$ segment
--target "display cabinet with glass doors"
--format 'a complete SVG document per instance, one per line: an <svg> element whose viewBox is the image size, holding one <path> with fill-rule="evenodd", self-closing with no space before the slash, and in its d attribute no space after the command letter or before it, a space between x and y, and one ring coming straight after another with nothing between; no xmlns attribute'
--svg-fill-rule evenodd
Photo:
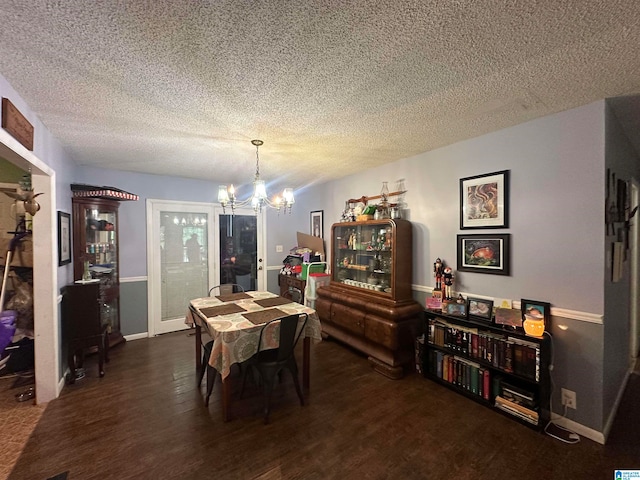
<svg viewBox="0 0 640 480"><path fill-rule="evenodd" d="M100 282L99 295L100 314L102 323L107 325L110 346L125 341L120 330L119 275L118 214L119 201L100 198L72 198L73 208L73 245L74 279L77 283L86 282Z"/></svg>
<svg viewBox="0 0 640 480"><path fill-rule="evenodd" d="M315 307L320 317L324 334L342 341L369 355L369 360L376 371L392 378L400 378L413 360L413 342L419 326L422 306L412 298L412 226L409 221L401 219L381 219L368 221L335 223L331 229L331 281L329 285L318 289Z"/></svg>

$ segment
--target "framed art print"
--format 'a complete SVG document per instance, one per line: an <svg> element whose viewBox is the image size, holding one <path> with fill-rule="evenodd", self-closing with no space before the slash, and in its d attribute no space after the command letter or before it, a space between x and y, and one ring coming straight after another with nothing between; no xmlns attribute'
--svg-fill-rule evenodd
<svg viewBox="0 0 640 480"><path fill-rule="evenodd" d="M485 273L501 275L510 275L510 234L459 234L457 237L457 271L468 272Z"/></svg>
<svg viewBox="0 0 640 480"><path fill-rule="evenodd" d="M318 211L312 211L310 214L310 235L322 238L324 237L323 212L323 209Z"/></svg>
<svg viewBox="0 0 640 480"><path fill-rule="evenodd" d="M504 308L499 307L495 309L495 323L498 325L502 325L515 328L522 328L523 321L522 318L522 314L520 309Z"/></svg>
<svg viewBox="0 0 640 480"><path fill-rule="evenodd" d="M58 265L61 266L71 263L71 242L70 219L70 214L58 211L58 251L59 261Z"/></svg>
<svg viewBox="0 0 640 480"><path fill-rule="evenodd" d="M489 228L508 228L508 214L509 170L497 172L460 179L460 229Z"/></svg>

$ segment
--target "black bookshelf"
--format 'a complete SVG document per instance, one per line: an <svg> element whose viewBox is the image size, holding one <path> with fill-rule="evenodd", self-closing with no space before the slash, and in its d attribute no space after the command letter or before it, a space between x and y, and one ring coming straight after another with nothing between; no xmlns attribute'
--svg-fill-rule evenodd
<svg viewBox="0 0 640 480"><path fill-rule="evenodd" d="M527 336L523 332L482 321L442 314L440 311L425 310L425 336L422 354L422 372L424 376L532 428L541 429L549 422L549 406L550 384L549 372L550 352L550 340L548 336L540 338Z"/></svg>

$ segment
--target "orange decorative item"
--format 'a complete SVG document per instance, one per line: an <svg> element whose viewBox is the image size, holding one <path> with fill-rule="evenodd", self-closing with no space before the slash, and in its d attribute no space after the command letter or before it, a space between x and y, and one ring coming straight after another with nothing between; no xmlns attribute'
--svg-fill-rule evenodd
<svg viewBox="0 0 640 480"><path fill-rule="evenodd" d="M545 329L544 320L532 320L528 319L523 322L523 326L526 334L530 336L538 337L542 337L544 333Z"/></svg>
<svg viewBox="0 0 640 480"><path fill-rule="evenodd" d="M523 327L527 335L538 337L542 337L548 325L550 318L550 304L546 302L543 302L521 299L521 307L523 318Z"/></svg>

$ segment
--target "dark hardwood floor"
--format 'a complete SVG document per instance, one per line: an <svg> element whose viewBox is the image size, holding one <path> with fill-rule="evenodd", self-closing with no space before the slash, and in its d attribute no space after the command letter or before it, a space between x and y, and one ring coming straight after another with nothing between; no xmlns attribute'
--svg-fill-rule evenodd
<svg viewBox="0 0 640 480"><path fill-rule="evenodd" d="M132 342L113 348L104 379L98 378L94 357L86 360L87 377L65 388L60 398L50 402L9 478L43 480L68 470L68 479L387 479L440 478L471 479L613 479L615 469L640 469L640 376L632 375L622 407L606 447L583 438L579 444L568 445L524 426L413 373L400 381L390 380L372 371L364 357L337 343L326 341L312 345L311 389L306 396L306 405L302 408L287 375L274 393L270 425L262 423L262 398L257 387L248 388L243 399L238 399L239 377L234 377L233 420L224 424L220 412L220 390L217 384L208 409L203 406L204 386L195 388L196 373L193 357L193 337L182 332Z"/></svg>

